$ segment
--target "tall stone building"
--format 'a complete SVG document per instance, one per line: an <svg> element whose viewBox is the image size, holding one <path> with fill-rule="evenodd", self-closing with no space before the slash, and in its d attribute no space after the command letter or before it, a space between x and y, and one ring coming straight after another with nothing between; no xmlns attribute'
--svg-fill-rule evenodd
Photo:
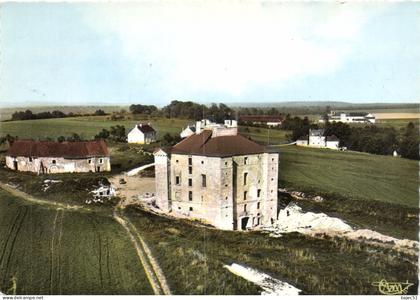
<svg viewBox="0 0 420 300"><path fill-rule="evenodd" d="M171 148L162 148L155 151L156 195L156 203L163 211L186 216L194 219L198 219L222 229L231 230L243 230L272 224L277 218L277 206L278 174L279 154L270 152L264 147L237 133L237 127L219 126L208 129L198 129L195 133Z"/></svg>

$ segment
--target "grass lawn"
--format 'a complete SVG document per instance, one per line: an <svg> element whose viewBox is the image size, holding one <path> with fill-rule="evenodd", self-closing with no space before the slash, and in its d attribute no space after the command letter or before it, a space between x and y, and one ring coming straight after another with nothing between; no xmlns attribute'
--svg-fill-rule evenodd
<svg viewBox="0 0 420 300"><path fill-rule="evenodd" d="M407 238L418 240L418 161L354 152L340 152L332 150L307 148L294 146L281 147L279 172L280 182L279 186L293 190L302 191L314 195L321 195L328 200L318 204L310 203L309 208L336 215L350 221L359 226L376 230L383 233L402 238Z"/></svg>
<svg viewBox="0 0 420 300"><path fill-rule="evenodd" d="M239 126L239 130L242 135L249 137L253 140L266 145L269 144L271 145L276 144L282 144L287 142L286 136L290 131L275 129L265 128L251 127L245 126Z"/></svg>
<svg viewBox="0 0 420 300"><path fill-rule="evenodd" d="M168 132L175 135L180 133L181 131L189 122L188 120L179 119L153 118L148 120L139 116L135 117L136 119L114 121L109 120L109 116L90 116L88 117L83 117L52 119L30 120L21 121L0 122L0 136L8 134L22 138L56 138L60 136L69 136L73 133L78 133L83 139L91 139L104 128L108 129L112 126L119 125L124 125L127 132L133 128L136 123L143 122L150 122L158 133L158 138L161 138L164 134Z"/></svg>
<svg viewBox="0 0 420 300"><path fill-rule="evenodd" d="M242 232L224 231L194 226L184 220L171 220L157 216L132 208L126 213L145 238L156 257L172 289L175 294L256 294L260 292L253 284L228 272L223 266L234 262L255 268L287 282L303 290L305 294L380 294L377 288L371 283L385 278L389 281L405 282L405 280L417 284L417 267L392 251L380 249L355 242L338 239L318 239L296 234L286 234L280 238L274 238L259 232ZM413 286L409 293L415 294L417 289Z"/></svg>
<svg viewBox="0 0 420 300"><path fill-rule="evenodd" d="M132 245L123 228L110 217L98 214L50 209L24 202L20 199L0 190L0 256L0 290L10 294L90 294L153 294L145 274ZM15 282L16 290L12 289Z"/></svg>
<svg viewBox="0 0 420 300"><path fill-rule="evenodd" d="M311 190L323 193L336 193L346 197L394 203L412 207L418 207L418 161L411 160L349 151L345 152L323 149L317 149L292 146L280 148L280 167L279 171L280 181L280 186L294 188L298 190Z"/></svg>

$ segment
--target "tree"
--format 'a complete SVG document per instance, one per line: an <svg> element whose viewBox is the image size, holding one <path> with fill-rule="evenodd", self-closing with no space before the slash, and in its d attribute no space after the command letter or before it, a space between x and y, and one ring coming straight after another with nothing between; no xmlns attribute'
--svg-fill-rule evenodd
<svg viewBox="0 0 420 300"><path fill-rule="evenodd" d="M420 139L414 124L413 122L409 122L405 129L403 136L401 141L399 150L402 157L406 158L419 160L419 147Z"/></svg>
<svg viewBox="0 0 420 300"><path fill-rule="evenodd" d="M111 126L109 133L110 133L110 139L111 139L118 142L126 142L126 131L124 126L122 125L117 125L115 126Z"/></svg>
<svg viewBox="0 0 420 300"><path fill-rule="evenodd" d="M131 104L129 108L130 112L134 114L151 114L158 111L158 108L154 105L149 105L135 104Z"/></svg>
<svg viewBox="0 0 420 300"><path fill-rule="evenodd" d="M100 109L99 109L95 111L94 115L98 116L102 116L107 115L104 110Z"/></svg>
<svg viewBox="0 0 420 300"><path fill-rule="evenodd" d="M106 129L102 129L101 133L100 131L96 136L95 134L95 139L105 139L109 138L110 134L110 132Z"/></svg>
<svg viewBox="0 0 420 300"><path fill-rule="evenodd" d="M74 134L73 132L71 136L67 138L67 141L73 142L78 141L82 141L82 139L79 134L75 133Z"/></svg>
<svg viewBox="0 0 420 300"><path fill-rule="evenodd" d="M58 143L59 141L60 143L65 141L67 139L63 136L59 136L57 139Z"/></svg>

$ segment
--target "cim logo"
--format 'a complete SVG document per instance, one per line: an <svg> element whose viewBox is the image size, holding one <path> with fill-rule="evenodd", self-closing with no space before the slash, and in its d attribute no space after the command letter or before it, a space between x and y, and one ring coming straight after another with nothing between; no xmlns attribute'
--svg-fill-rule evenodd
<svg viewBox="0 0 420 300"><path fill-rule="evenodd" d="M384 279L380 280L382 281L372 283L373 286L377 286L379 290L379 292L385 295L398 295L407 294L408 290L408 288L412 286L414 284L412 283L408 283L408 279L405 283L403 282L388 282Z"/></svg>

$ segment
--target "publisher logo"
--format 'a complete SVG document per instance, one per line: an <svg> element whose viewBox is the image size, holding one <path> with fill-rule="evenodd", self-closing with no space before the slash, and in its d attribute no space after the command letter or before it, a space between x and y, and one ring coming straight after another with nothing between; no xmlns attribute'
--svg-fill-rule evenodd
<svg viewBox="0 0 420 300"><path fill-rule="evenodd" d="M380 280L382 281L372 283L373 286L377 286L379 290L379 292L385 295L400 295L407 294L408 290L408 288L412 286L414 284L407 281L405 282L388 282L384 279Z"/></svg>

